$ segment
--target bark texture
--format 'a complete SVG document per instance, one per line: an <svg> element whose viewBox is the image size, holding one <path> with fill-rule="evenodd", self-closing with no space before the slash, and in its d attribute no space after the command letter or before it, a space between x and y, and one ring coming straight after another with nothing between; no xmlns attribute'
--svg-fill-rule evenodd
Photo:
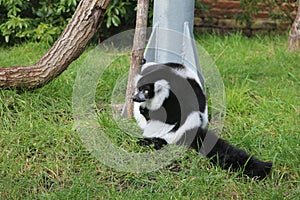
<svg viewBox="0 0 300 200"><path fill-rule="evenodd" d="M43 86L44 85L62 73L69 65L73 61L79 57L83 52L88 42L96 32L103 18L105 11L111 0L81 0L71 20L61 35L48 52L35 64L31 66L15 66L6 68L0 67L0 88L9 88L30 89Z"/></svg>
<svg viewBox="0 0 300 200"><path fill-rule="evenodd" d="M287 45L289 50L292 51L300 50L300 0L299 2L298 9L296 17L293 23L292 27L290 31L290 35L288 41L288 45Z"/></svg>
<svg viewBox="0 0 300 200"><path fill-rule="evenodd" d="M133 104L132 97L135 91L134 78L140 71L142 62L146 39L147 24L148 14L149 4L149 0L138 0L137 12L136 17L136 25L132 50L130 64L130 68L127 87L126 96L126 100L127 114L129 118L133 117Z"/></svg>

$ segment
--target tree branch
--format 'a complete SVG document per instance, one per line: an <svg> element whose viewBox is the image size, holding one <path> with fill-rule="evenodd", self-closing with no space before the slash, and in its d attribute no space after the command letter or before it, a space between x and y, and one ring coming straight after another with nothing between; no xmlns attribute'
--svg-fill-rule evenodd
<svg viewBox="0 0 300 200"><path fill-rule="evenodd" d="M136 25L132 50L130 64L130 68L127 86L126 97L126 101L127 113L128 117L132 118L133 114L133 104L132 97L135 91L134 78L140 71L141 66L142 62L146 39L147 24L148 14L149 4L149 0L138 0L138 4L136 18Z"/></svg>
<svg viewBox="0 0 300 200"><path fill-rule="evenodd" d="M61 35L51 48L38 62L31 66L16 66L5 68L0 68L0 87L9 88L32 89L32 88L41 87L61 74L68 67L70 63L77 59L83 52L88 42L96 32L104 16L105 11L111 0L81 0L71 20Z"/></svg>

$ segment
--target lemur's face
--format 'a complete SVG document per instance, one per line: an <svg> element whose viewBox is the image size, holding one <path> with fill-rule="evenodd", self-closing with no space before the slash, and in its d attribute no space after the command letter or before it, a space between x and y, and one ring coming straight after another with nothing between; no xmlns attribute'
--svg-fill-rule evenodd
<svg viewBox="0 0 300 200"><path fill-rule="evenodd" d="M151 84L148 84L141 86L138 88L138 92L133 96L133 101L136 102L144 102L153 98L155 94L154 88L154 84L153 83L149 83Z"/></svg>

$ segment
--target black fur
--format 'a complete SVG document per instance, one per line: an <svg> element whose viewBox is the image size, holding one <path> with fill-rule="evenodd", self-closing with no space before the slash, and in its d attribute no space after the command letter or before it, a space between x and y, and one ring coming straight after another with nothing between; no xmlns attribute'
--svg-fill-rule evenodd
<svg viewBox="0 0 300 200"><path fill-rule="evenodd" d="M235 147L226 141L220 138L218 138L216 134L211 131L204 130L199 128L197 132L197 135L190 147L194 149L198 152L204 153L206 157L210 158L210 161L214 163L219 165L223 169L230 169L234 171L242 170L242 172L250 177L254 177L259 179L263 179L270 173L272 166L272 162L265 162L261 161L253 156L250 155L243 150ZM203 149L209 149L210 144L209 141L217 141L209 152L203 152ZM202 143L207 136L208 140L208 143Z"/></svg>
<svg viewBox="0 0 300 200"><path fill-rule="evenodd" d="M169 97L165 99L164 103L163 103L162 107L157 110L153 111L150 111L146 108L140 107L140 111L142 108L142 110L141 114L148 120L152 119L153 120L158 120L164 122L168 124L175 124L175 126L172 131L176 131L179 128L181 120L181 114L180 105L176 97L173 92L170 91ZM163 114L162 113L162 112L167 112Z"/></svg>
<svg viewBox="0 0 300 200"><path fill-rule="evenodd" d="M206 102L204 93L199 84L193 79L189 79L191 78L187 79L190 84L192 87L194 91L194 92L196 95L199 106L199 111L203 113L205 109L206 105Z"/></svg>

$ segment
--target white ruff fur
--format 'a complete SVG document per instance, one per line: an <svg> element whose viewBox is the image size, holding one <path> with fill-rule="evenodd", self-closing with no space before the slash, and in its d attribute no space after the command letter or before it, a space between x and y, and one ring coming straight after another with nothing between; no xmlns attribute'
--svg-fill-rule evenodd
<svg viewBox="0 0 300 200"><path fill-rule="evenodd" d="M175 132L170 132L162 139L165 139L168 144L173 144L179 141L186 131L188 131L199 127L203 124L202 123L199 116L200 114L200 112L194 111L189 115L183 125Z"/></svg>
<svg viewBox="0 0 300 200"><path fill-rule="evenodd" d="M168 82L165 80L159 80L154 83L154 89L155 95L151 100L147 100L147 101L142 103L141 105L147 108L152 111L159 109L162 105L165 99L168 98L169 94L170 87Z"/></svg>

